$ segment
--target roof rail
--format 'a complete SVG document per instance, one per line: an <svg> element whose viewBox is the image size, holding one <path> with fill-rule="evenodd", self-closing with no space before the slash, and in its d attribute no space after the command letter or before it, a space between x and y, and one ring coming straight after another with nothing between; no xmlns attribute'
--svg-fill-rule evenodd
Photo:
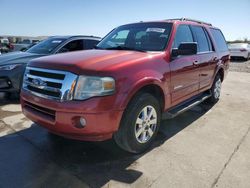
<svg viewBox="0 0 250 188"><path fill-rule="evenodd" d="M195 22L201 24L205 24L211 26L213 25L210 23L209 23L202 21L193 19L182 17L182 18L168 19L166 20L175 20L184 21L188 21Z"/></svg>

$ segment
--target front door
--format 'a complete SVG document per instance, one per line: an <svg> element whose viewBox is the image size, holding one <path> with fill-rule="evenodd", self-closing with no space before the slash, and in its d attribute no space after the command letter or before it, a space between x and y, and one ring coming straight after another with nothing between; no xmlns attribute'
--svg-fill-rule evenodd
<svg viewBox="0 0 250 188"><path fill-rule="evenodd" d="M199 86L199 68L197 64L199 64L199 60L197 56L198 55L190 55L188 56L180 56L176 57L170 62L171 78L171 97L172 105L175 105L197 94L198 94ZM177 29L174 41L173 48L178 48L179 44L185 42L194 42L193 36L189 25L179 25Z"/></svg>

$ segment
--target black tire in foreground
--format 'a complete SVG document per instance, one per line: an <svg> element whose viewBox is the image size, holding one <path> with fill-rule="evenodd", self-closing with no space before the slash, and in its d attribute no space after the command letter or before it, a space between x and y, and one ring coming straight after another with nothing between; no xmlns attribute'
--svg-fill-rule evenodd
<svg viewBox="0 0 250 188"><path fill-rule="evenodd" d="M149 148L156 136L159 129L161 118L161 114L160 105L157 99L153 96L147 93L138 93L132 100L128 105L123 115L120 125L119 129L114 135L114 139L118 146L127 151L133 153L140 153L144 151Z"/></svg>

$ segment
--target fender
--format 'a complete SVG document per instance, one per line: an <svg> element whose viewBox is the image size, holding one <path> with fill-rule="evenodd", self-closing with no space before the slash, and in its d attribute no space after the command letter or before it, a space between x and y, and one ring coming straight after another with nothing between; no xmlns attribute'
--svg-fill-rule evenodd
<svg viewBox="0 0 250 188"><path fill-rule="evenodd" d="M144 87L150 85L154 85L159 87L164 95L165 105L167 104L166 98L170 101L169 97L166 97L167 94L169 94L169 88L167 84L166 78L164 78L164 76L158 72L157 72L150 70L151 71L147 71L147 74L143 74L139 73L141 75L145 75L135 82L131 82L134 83L126 92L127 96L123 102L122 103L122 107L126 108L126 107L131 99L135 96L135 94L139 91ZM147 75L149 76L146 76Z"/></svg>
<svg viewBox="0 0 250 188"><path fill-rule="evenodd" d="M223 79L224 81L225 67L223 63L219 63L216 68L213 76L213 80L214 80L216 75L217 75L221 68L223 71ZM213 81L212 82L213 84Z"/></svg>

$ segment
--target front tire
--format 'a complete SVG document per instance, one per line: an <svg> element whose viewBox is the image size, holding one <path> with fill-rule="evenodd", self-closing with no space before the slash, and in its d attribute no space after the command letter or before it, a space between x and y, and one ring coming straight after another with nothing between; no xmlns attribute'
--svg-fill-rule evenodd
<svg viewBox="0 0 250 188"><path fill-rule="evenodd" d="M144 151L149 148L156 136L159 129L161 118L161 114L160 105L157 99L151 95L147 93L141 93L136 95L128 105L128 106L124 112L119 129L114 135L114 139L118 146L127 151L133 153L140 153Z"/></svg>
<svg viewBox="0 0 250 188"><path fill-rule="evenodd" d="M210 91L211 92L211 96L208 101L213 104L217 102L218 102L219 98L220 98L221 90L222 81L220 76L221 75L217 74L214 80L212 87Z"/></svg>

